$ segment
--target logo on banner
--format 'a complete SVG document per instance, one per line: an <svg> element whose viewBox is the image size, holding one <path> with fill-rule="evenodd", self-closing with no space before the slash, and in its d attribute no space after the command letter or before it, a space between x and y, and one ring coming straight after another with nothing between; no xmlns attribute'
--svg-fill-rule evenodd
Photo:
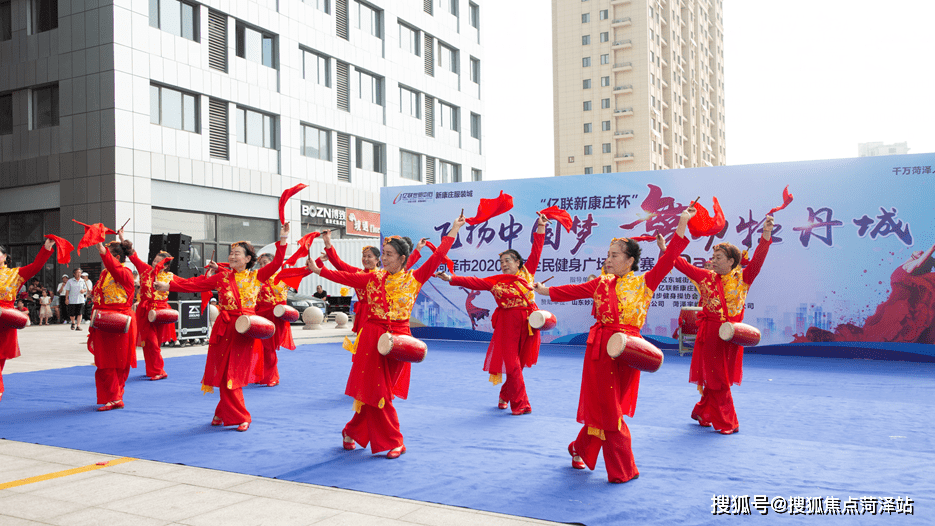
<svg viewBox="0 0 935 526"><path fill-rule="evenodd" d="M393 201L393 204L414 203L424 203L432 201L434 197L434 192L430 191L426 192L407 192L399 193Z"/></svg>

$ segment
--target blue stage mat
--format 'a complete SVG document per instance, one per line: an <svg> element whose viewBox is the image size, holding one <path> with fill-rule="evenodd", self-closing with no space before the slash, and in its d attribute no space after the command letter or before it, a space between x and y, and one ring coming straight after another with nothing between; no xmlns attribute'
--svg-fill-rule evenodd
<svg viewBox="0 0 935 526"><path fill-rule="evenodd" d="M394 462L360 449L346 453L341 447L340 430L352 414L352 402L343 392L351 356L337 344L306 345L280 354L281 386L245 388L245 399L255 421L246 434L209 425L218 396L199 393L204 356L166 359L167 380L151 382L142 379L142 367L132 370L125 398L127 409L96 413L92 366L5 375L6 393L0 405L0 438L277 478L556 521L589 524L723 524L732 518L712 516L712 499L715 495L784 498L837 497L843 503L849 499L911 497L915 516L899 516L901 522L922 524L935 521L935 364L758 355L745 356L744 384L733 389L742 432L724 437L696 425L688 416L699 395L687 381L689 358L669 353L660 372L643 375L635 419L628 419L640 478L623 485L608 484L601 459L595 472L572 470L566 448L580 428L575 419L584 347L544 345L539 364L525 372L533 413L521 417L496 409L497 392L481 369L486 342L430 341L426 362L412 366L411 398L396 404L409 453ZM872 516L823 518L770 511L765 518L751 505L757 523L876 523L887 519Z"/></svg>

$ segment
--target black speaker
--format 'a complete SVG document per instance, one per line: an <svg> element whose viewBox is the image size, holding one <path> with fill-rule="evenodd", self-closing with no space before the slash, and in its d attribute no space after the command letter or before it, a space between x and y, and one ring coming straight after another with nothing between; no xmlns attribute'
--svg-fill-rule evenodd
<svg viewBox="0 0 935 526"><path fill-rule="evenodd" d="M158 252L165 250L166 242L166 234L153 234L150 236L149 249L149 254L146 260L147 263L151 262Z"/></svg>
<svg viewBox="0 0 935 526"><path fill-rule="evenodd" d="M150 254L148 262L152 260L159 251L164 251L170 254L173 258L170 262L167 270L181 278L191 278L202 274L201 270L191 265L191 236L177 233L173 234L152 234L150 240ZM182 293L170 292L169 301L192 300L200 300L200 295L196 293Z"/></svg>

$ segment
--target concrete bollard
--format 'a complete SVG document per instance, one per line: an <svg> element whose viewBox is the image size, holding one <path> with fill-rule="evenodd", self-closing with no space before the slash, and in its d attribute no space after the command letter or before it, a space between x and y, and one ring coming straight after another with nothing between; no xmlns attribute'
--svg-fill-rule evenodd
<svg viewBox="0 0 935 526"><path fill-rule="evenodd" d="M335 314L336 328L342 328L340 329L346 328L349 319L348 315L342 312L339 312Z"/></svg>
<svg viewBox="0 0 935 526"><path fill-rule="evenodd" d="M324 319L324 315L320 309L316 307L307 307L302 315L303 322L305 323L303 330L317 330L321 329L321 324Z"/></svg>

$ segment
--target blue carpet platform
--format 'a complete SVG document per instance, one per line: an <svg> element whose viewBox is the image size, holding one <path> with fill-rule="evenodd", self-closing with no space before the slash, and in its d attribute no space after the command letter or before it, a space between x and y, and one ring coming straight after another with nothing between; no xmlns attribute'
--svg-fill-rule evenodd
<svg viewBox="0 0 935 526"><path fill-rule="evenodd" d="M595 472L572 470L566 447L580 429L575 419L584 347L544 344L538 365L525 372L533 413L521 417L496 409L497 393L481 370L485 342L430 341L427 361L413 366L410 399L396 402L408 452L395 462L359 449L347 453L341 447L340 429L352 414L352 402L343 392L351 357L339 344L306 345L280 354L281 386L245 388L245 398L254 420L248 433L208 425L218 396L199 393L204 356L166 359L167 380L152 383L142 378L143 367L131 371L125 397L126 409L103 413L95 412L93 366L5 375L6 393L0 406L0 438L283 479L562 522L586 524L722 524L739 518L713 515L713 497L765 495L769 501L837 497L843 510L848 499L912 499L912 516L897 513L819 518L770 507L765 517L753 507L745 522L777 524L872 523L899 519L900 523L929 524L935 520L935 364L748 354L743 384L733 389L741 426L738 435L722 436L696 425L688 416L699 394L687 381L689 359L668 351L661 371L643 375L635 419L628 419L640 478L622 485L608 484L601 459Z"/></svg>

